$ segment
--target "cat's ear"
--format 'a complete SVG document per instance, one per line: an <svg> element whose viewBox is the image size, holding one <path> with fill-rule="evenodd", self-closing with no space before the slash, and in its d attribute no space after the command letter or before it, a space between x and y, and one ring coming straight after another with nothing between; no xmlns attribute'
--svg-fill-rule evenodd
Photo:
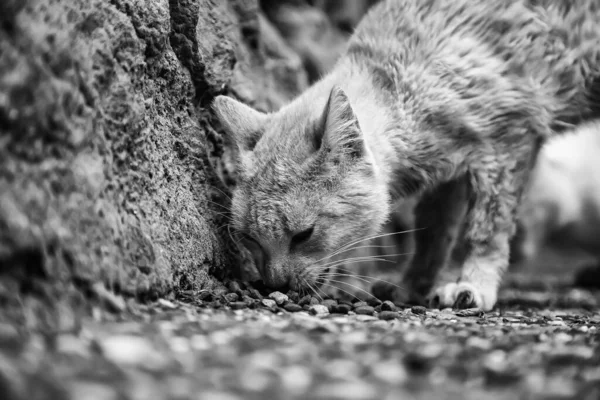
<svg viewBox="0 0 600 400"><path fill-rule="evenodd" d="M339 86L333 86L324 112L322 129L323 135L320 147L328 150L337 155L341 155L352 158L360 158L364 156L365 149L363 135L356 117L347 96Z"/></svg>
<svg viewBox="0 0 600 400"><path fill-rule="evenodd" d="M258 111L230 97L220 95L216 97L212 104L212 108L226 132L235 142L242 151L252 151L264 132L264 126L268 118L267 114Z"/></svg>

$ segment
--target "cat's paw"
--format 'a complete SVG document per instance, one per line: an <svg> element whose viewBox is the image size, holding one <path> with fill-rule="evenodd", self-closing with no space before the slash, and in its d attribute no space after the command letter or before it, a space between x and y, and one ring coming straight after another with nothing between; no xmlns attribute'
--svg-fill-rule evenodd
<svg viewBox="0 0 600 400"><path fill-rule="evenodd" d="M493 287L477 287L473 284L468 282L460 282L456 283L448 283L434 290L430 296L429 305L432 308L446 308L451 307L455 309L470 309L475 308L484 311L490 311L495 305L497 298L497 288Z"/></svg>

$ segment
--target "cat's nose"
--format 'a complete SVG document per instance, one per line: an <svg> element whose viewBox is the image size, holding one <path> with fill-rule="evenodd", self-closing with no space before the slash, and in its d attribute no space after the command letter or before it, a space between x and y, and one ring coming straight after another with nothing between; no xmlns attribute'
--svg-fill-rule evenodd
<svg viewBox="0 0 600 400"><path fill-rule="evenodd" d="M274 269L267 267L263 275L263 281L269 288L283 292L285 292L289 289L290 281L288 276L282 271L278 271Z"/></svg>

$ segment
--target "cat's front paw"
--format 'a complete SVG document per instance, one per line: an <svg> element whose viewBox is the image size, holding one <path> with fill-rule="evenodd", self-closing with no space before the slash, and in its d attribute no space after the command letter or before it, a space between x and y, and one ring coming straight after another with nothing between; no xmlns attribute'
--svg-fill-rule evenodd
<svg viewBox="0 0 600 400"><path fill-rule="evenodd" d="M451 307L455 309L468 309L475 308L484 311L490 311L495 305L497 298L497 287L478 287L471 283L467 282L459 282L457 283L448 283L441 286L433 291L429 300L429 306L432 308L446 308Z"/></svg>

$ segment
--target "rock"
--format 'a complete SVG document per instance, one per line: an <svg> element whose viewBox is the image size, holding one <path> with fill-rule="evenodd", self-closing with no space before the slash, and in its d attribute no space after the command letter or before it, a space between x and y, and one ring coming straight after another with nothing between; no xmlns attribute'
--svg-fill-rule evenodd
<svg viewBox="0 0 600 400"><path fill-rule="evenodd" d="M100 341L100 347L105 357L110 360L118 364L130 366L142 366L154 370L160 370L168 366L168 361L162 354L158 352L147 338L137 336L123 335L115 335Z"/></svg>
<svg viewBox="0 0 600 400"><path fill-rule="evenodd" d="M291 290L287 292L287 297L288 295L289 300L295 303L298 303L299 299L299 294L296 292L292 290Z"/></svg>
<svg viewBox="0 0 600 400"><path fill-rule="evenodd" d="M388 300L385 300L381 305L381 310L384 311L396 311L397 309L396 305L392 302Z"/></svg>
<svg viewBox="0 0 600 400"><path fill-rule="evenodd" d="M261 304L265 307L272 309L276 308L277 304L275 300L269 299L263 299L262 301L261 299Z"/></svg>
<svg viewBox="0 0 600 400"><path fill-rule="evenodd" d="M322 301L321 304L327 307L330 312L332 312L333 307L337 306L337 301L333 299L326 299Z"/></svg>
<svg viewBox="0 0 600 400"><path fill-rule="evenodd" d="M422 306L412 306L411 308L411 312L418 315L424 315L426 312L426 308Z"/></svg>
<svg viewBox="0 0 600 400"><path fill-rule="evenodd" d="M258 290L254 288L252 288L248 289L248 290L251 297L257 300L262 300L263 298L263 297Z"/></svg>
<svg viewBox="0 0 600 400"><path fill-rule="evenodd" d="M317 305L313 305L309 306L309 312L314 315L320 316L327 315L329 314L329 310L326 306L319 304L315 304Z"/></svg>
<svg viewBox="0 0 600 400"><path fill-rule="evenodd" d="M288 296L278 291L276 291L269 294L268 297L274 300L277 304L277 305L281 305L285 302L289 300Z"/></svg>
<svg viewBox="0 0 600 400"><path fill-rule="evenodd" d="M346 304L339 304L336 306L332 307L332 311L331 312L335 313L344 314L348 314L352 309L352 307L350 305Z"/></svg>
<svg viewBox="0 0 600 400"><path fill-rule="evenodd" d="M371 297L366 300L366 301L369 306L374 307L378 306L382 304L382 301L377 298L373 297Z"/></svg>
<svg viewBox="0 0 600 400"><path fill-rule="evenodd" d="M378 314L379 319L386 320L392 320L398 318L399 318L399 313L395 311L383 311Z"/></svg>
<svg viewBox="0 0 600 400"><path fill-rule="evenodd" d="M241 301L234 301L230 303L229 302L229 306L233 309L235 310L239 309L243 309L248 307L248 303Z"/></svg>
<svg viewBox="0 0 600 400"><path fill-rule="evenodd" d="M310 302L309 300L309 305L316 305L320 304L318 299L315 297L311 297Z"/></svg>
<svg viewBox="0 0 600 400"><path fill-rule="evenodd" d="M304 306L305 305L310 304L311 296L312 295L305 295L305 296L300 299L299 299L298 303L300 306Z"/></svg>
<svg viewBox="0 0 600 400"><path fill-rule="evenodd" d="M359 315L373 315L374 311L374 308L370 306L366 305L365 306L361 306L354 309L354 312Z"/></svg>
<svg viewBox="0 0 600 400"><path fill-rule="evenodd" d="M289 302L291 303L287 303L284 307L285 310L289 312L295 312L302 311L303 309L303 307L297 304L293 303Z"/></svg>
<svg viewBox="0 0 600 400"><path fill-rule="evenodd" d="M239 294L240 291L241 293L241 287L239 283L235 281L230 281L228 285L228 288L230 292ZM235 301L234 299L233 301Z"/></svg>
<svg viewBox="0 0 600 400"><path fill-rule="evenodd" d="M364 307L364 306L368 306L368 304L366 302L362 301L358 301L354 303L353 304L353 308Z"/></svg>
<svg viewBox="0 0 600 400"><path fill-rule="evenodd" d="M238 301L239 297L237 293L233 293L233 292L231 293L227 293L224 297L227 302L234 302Z"/></svg>

